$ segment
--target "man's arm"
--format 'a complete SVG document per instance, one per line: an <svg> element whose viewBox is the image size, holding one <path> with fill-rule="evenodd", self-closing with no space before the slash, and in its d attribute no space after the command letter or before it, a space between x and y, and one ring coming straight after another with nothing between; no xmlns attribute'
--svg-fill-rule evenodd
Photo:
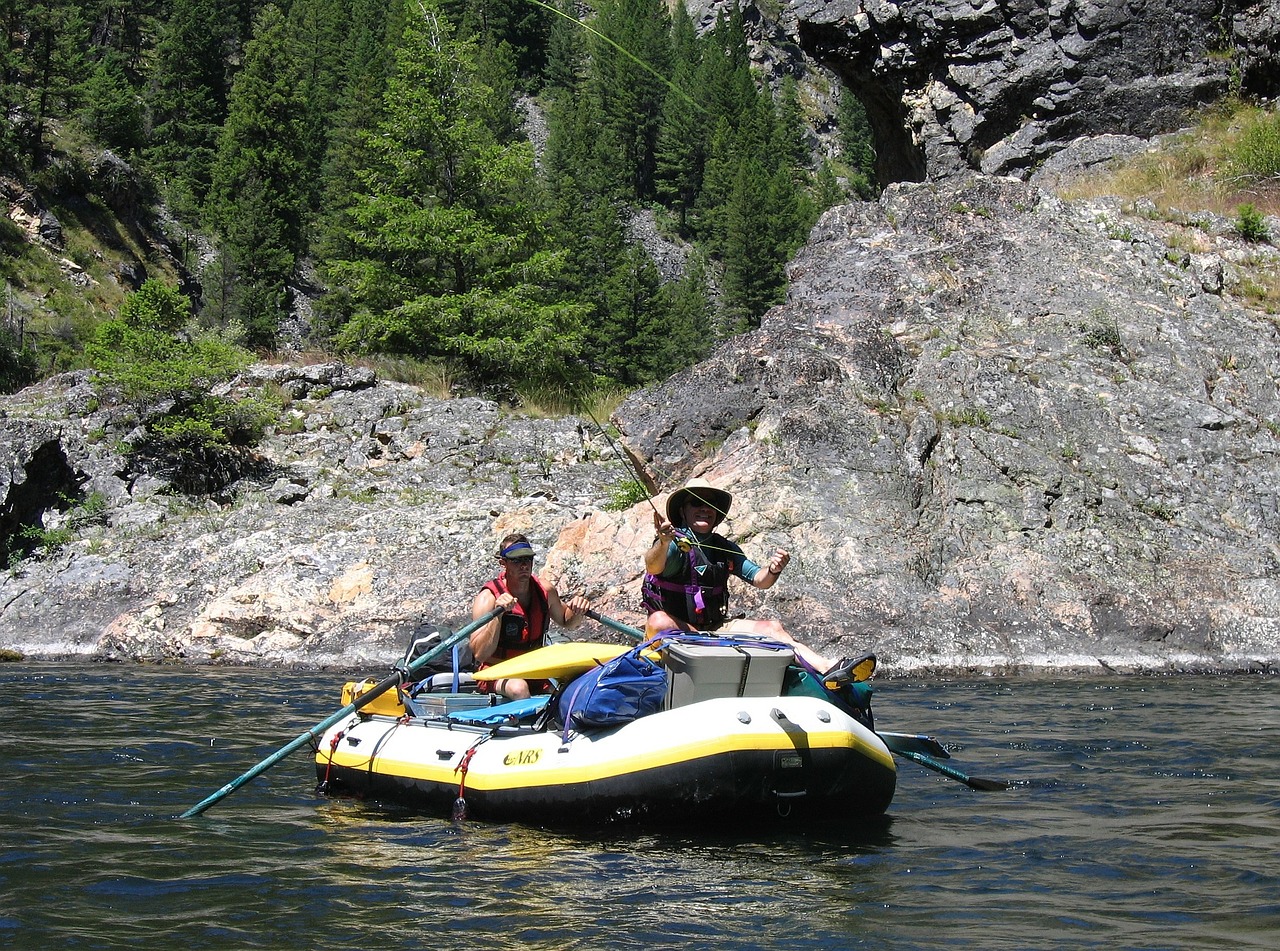
<svg viewBox="0 0 1280 951"><path fill-rule="evenodd" d="M469 640L471 649L477 663L485 663L492 657L497 649L500 629L504 615L500 615L471 633ZM479 591L473 601L472 614L473 620L477 620L500 605L506 610L516 601L507 591L496 597L486 588Z"/></svg>
<svg viewBox="0 0 1280 951"><path fill-rule="evenodd" d="M554 586L547 586L548 609L552 620L561 626L570 630L580 626L590 606L588 599L580 593L563 602Z"/></svg>

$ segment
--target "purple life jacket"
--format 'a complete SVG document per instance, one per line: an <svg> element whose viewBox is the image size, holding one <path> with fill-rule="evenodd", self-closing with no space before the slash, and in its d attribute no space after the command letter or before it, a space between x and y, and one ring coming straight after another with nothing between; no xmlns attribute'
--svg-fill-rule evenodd
<svg viewBox="0 0 1280 951"><path fill-rule="evenodd" d="M682 579L674 580L650 574L645 575L642 588L642 600L649 613L663 611L702 630L715 629L724 623L728 615L728 593L727 580L732 571L732 564L710 560L697 539L684 555L685 569ZM726 552L712 551L713 555L729 556Z"/></svg>

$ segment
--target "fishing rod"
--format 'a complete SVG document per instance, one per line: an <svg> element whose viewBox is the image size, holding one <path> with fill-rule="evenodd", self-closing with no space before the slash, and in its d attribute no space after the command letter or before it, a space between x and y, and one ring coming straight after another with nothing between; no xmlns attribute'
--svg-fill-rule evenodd
<svg viewBox="0 0 1280 951"><path fill-rule="evenodd" d="M656 508L650 495L650 488L642 482L636 472L636 466L633 460L627 456L601 423L582 396L578 395L576 402L581 410L591 420L627 470L629 477L641 491L647 504L659 519L665 520L666 516ZM740 553L698 539L690 530L689 534L677 534L673 540L681 552L686 553L696 546L702 553L709 551L720 551L734 556ZM728 511L723 511L708 500L702 499L722 520L728 517Z"/></svg>
<svg viewBox="0 0 1280 951"><path fill-rule="evenodd" d="M580 398L579 403L581 408L591 420L627 470L630 478L642 492L644 499L659 520L666 520L666 516L654 505L650 492L650 488L642 482L636 472L635 463L623 453L621 449L597 418L585 401ZM679 550L686 553L696 545L700 550L705 550L702 542L684 535L677 535L674 540ZM727 517L727 513L721 512L722 518Z"/></svg>

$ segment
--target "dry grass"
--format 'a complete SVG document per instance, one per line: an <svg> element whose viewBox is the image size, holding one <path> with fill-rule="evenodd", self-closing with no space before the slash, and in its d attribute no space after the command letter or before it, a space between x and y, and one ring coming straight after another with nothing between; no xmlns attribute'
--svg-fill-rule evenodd
<svg viewBox="0 0 1280 951"><path fill-rule="evenodd" d="M1201 117L1195 127L1167 138L1162 147L1113 166L1108 174L1074 182L1062 190L1062 198L1085 198L1113 196L1134 200L1146 199L1154 203L1159 213L1172 217L1197 210L1234 218L1242 206L1250 205L1263 215L1280 216L1280 115L1273 106L1265 107L1234 100L1218 105Z"/></svg>
<svg viewBox="0 0 1280 951"><path fill-rule="evenodd" d="M1221 233L1207 227L1210 214L1230 221L1235 238L1257 252L1237 259L1234 270L1238 277L1230 291L1245 305L1272 315L1280 313L1280 271L1273 248L1280 244L1280 228L1269 231L1263 217L1280 217L1280 113L1274 104L1265 107L1232 100L1215 107L1201 117L1195 127L1166 138L1160 147L1116 164L1105 174L1074 181L1058 190L1062 198L1118 197L1132 210L1141 202L1143 218L1165 224L1164 234L1172 254L1211 252L1220 246Z"/></svg>
<svg viewBox="0 0 1280 951"><path fill-rule="evenodd" d="M411 357L391 355L364 355L360 356L329 354L313 351L299 355L299 362L325 362L331 360L341 360L355 366L372 369L380 379L390 380L416 386L435 398L445 399L458 395L458 374L441 363L422 361Z"/></svg>

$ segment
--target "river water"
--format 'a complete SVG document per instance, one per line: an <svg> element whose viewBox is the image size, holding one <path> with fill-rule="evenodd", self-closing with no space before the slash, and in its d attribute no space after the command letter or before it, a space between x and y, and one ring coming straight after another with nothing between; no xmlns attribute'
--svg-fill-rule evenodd
<svg viewBox="0 0 1280 951"><path fill-rule="evenodd" d="M174 818L339 708L340 675L279 671L72 664L0 665L0 946L71 949L606 948L1280 948L1280 684L1262 676L878 682L875 707L881 729L931 733L952 748L952 764L972 775L1013 781L1010 790L982 793L903 760L895 800L884 822L860 826L838 818L819 829L751 828L701 835L686 829L547 830L528 826L461 824L316 796L310 755L301 750L194 819Z"/></svg>

